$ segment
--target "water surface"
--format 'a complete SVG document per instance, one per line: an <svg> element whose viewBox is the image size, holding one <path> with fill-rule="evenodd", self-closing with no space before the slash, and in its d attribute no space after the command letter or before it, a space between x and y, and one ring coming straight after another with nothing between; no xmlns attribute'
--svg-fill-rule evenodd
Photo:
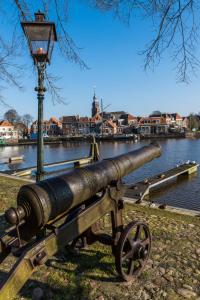
<svg viewBox="0 0 200 300"><path fill-rule="evenodd" d="M133 183L143 179L157 174L174 167L179 164L189 160L200 163L200 139L168 139L159 141L163 149L162 156L137 170L124 179L126 183ZM152 193L151 199L170 205L192 209L200 210L200 174L199 170L196 174L192 174L187 178L181 179L175 184L166 186L156 193ZM36 145L31 145L29 146L0 147L0 170L14 169L28 167L36 165ZM45 145L45 162L48 163L88 156L90 147L90 144L85 142L68 142L61 144ZM135 143L128 141L121 142L104 142L99 145L102 158L113 157L141 147L144 145L149 144L150 141L143 141ZM3 162L7 161L9 156L19 156L24 154L25 160L21 163L12 165L2 164Z"/></svg>

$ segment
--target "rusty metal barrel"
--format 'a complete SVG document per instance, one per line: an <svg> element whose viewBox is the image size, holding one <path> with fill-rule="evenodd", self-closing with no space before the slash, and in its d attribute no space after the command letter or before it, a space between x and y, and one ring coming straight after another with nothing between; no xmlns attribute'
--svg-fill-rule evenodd
<svg viewBox="0 0 200 300"><path fill-rule="evenodd" d="M149 145L114 158L105 159L101 161L79 169L75 169L72 171L63 175L45 180L38 183L25 185L21 187L17 197L17 208L11 208L5 212L5 216L8 222L12 224L18 224L24 219L27 227L35 228L34 232L45 225L50 221L80 205L93 196L107 187L112 181L116 181L129 174L138 168L149 162L153 159L161 155L161 147L157 144L152 144Z"/></svg>

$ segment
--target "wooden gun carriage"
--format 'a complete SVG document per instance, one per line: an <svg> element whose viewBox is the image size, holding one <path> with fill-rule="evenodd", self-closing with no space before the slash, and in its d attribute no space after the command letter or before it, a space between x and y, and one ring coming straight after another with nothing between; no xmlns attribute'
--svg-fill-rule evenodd
<svg viewBox="0 0 200 300"><path fill-rule="evenodd" d="M155 158L160 156L161 152L161 147L157 144L150 144L150 145L117 157L104 160L80 169L76 169L64 175L48 179L35 184L30 184L22 186L17 197L17 208L12 207L5 212L5 217L8 223L12 225L0 238L0 264L11 254L17 257L16 262L9 272L7 277L0 287L0 300L13 299L37 267L45 263L49 258L55 254L66 245L76 246L80 239L88 244L98 241L106 245L110 245L114 256L117 271L124 280L128 281L138 276L144 268L149 256L151 247L151 236L148 226L144 223L140 221L134 221L130 223L125 227L122 218L124 186L122 182L122 178L141 166ZM108 213L110 213L112 229L111 235L97 233L95 229L98 220Z"/></svg>

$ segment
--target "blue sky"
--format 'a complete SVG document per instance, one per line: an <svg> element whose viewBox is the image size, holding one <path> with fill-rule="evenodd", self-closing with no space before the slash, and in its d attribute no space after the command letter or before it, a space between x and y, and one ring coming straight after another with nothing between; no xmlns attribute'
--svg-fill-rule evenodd
<svg viewBox="0 0 200 300"><path fill-rule="evenodd" d="M117 20L109 13L102 13L92 8L90 8L82 1L72 1L68 23L68 32L81 49L79 53L89 66L89 70L81 70L78 65L66 61L61 57L57 46L55 47L52 60L52 64L48 67L49 72L62 78L57 84L62 88L61 94L70 105L56 104L54 106L48 94L45 98L45 105L44 114L46 119L52 116L59 117L65 115L79 114L83 116L90 115L93 92L93 87L96 86L96 93L99 99L102 97L105 105L110 104L109 110L124 110L134 115L148 115L154 110L159 110L165 112L180 112L183 116L191 112L200 112L200 107L199 103L200 97L199 73L197 78L193 77L190 85L176 82L176 70L170 60L170 53L166 53L158 67L153 71L144 72L143 67L144 57L138 54L150 40L152 36L150 22L137 18L133 19L129 27ZM3 91L3 95L7 103L16 109L20 115L29 113L36 117L37 113L37 101L34 89L36 82L35 74L31 70L32 62L28 55L28 47L27 50L27 56L23 57L23 62L31 68L25 72L23 79L25 88L21 92L14 87L11 87ZM1 20L1 30L6 35L9 29L5 20ZM0 107L0 117L6 110L6 108Z"/></svg>

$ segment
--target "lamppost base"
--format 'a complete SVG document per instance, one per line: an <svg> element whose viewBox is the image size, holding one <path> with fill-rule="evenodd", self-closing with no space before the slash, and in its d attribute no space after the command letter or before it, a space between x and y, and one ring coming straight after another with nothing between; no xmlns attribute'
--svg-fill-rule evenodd
<svg viewBox="0 0 200 300"><path fill-rule="evenodd" d="M40 181L44 180L44 178L45 172L36 172L36 182L40 182Z"/></svg>

